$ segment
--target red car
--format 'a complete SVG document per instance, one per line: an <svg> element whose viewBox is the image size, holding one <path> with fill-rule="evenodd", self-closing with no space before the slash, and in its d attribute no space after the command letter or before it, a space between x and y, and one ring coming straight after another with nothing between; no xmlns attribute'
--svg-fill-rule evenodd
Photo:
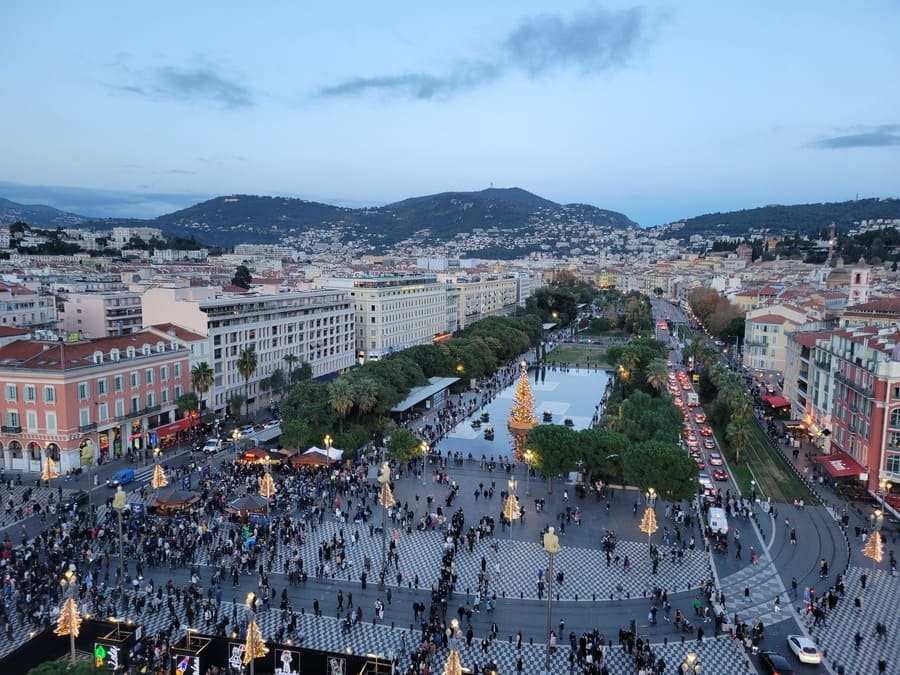
<svg viewBox="0 0 900 675"><path fill-rule="evenodd" d="M699 470L703 471L706 467L706 465L702 458L703 457L699 457L695 459L696 464Z"/></svg>
<svg viewBox="0 0 900 675"><path fill-rule="evenodd" d="M729 473L724 469L720 468L716 469L712 472L712 476L715 481L727 481L729 478Z"/></svg>
<svg viewBox="0 0 900 675"><path fill-rule="evenodd" d="M702 436L708 437L712 436L713 433L711 427L707 426L702 426L699 431Z"/></svg>
<svg viewBox="0 0 900 675"><path fill-rule="evenodd" d="M697 413L694 417L696 423L699 424L703 424L706 422L706 418L705 414L701 413Z"/></svg>

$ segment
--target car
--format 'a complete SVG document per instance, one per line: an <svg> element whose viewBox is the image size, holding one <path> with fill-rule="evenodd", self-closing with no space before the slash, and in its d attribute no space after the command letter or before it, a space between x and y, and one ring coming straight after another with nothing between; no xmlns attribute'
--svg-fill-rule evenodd
<svg viewBox="0 0 900 675"><path fill-rule="evenodd" d="M713 480L721 482L728 481L729 477L728 473L725 469L720 468L713 470L712 474Z"/></svg>
<svg viewBox="0 0 900 675"><path fill-rule="evenodd" d="M201 451L205 454L215 454L224 448L224 443L221 439L215 438L209 438L204 444Z"/></svg>
<svg viewBox="0 0 900 675"><path fill-rule="evenodd" d="M708 487L712 487L712 482L708 473L700 472L698 476L698 482L701 486Z"/></svg>
<svg viewBox="0 0 900 675"><path fill-rule="evenodd" d="M687 382L683 382L681 386L682 390L685 391L691 391L692 389L691 385Z"/></svg>
<svg viewBox="0 0 900 675"><path fill-rule="evenodd" d="M699 430L699 432L702 436L709 437L713 435L713 432L710 426L702 426Z"/></svg>
<svg viewBox="0 0 900 675"><path fill-rule="evenodd" d="M695 457L695 462L699 470L705 470L706 466L705 462L703 461L702 457Z"/></svg>
<svg viewBox="0 0 900 675"><path fill-rule="evenodd" d="M264 423L264 427L265 429L269 429L278 426L280 423L280 419L270 419Z"/></svg>
<svg viewBox="0 0 900 675"><path fill-rule="evenodd" d="M759 654L759 661L765 675L794 675L795 671L789 662L782 656L776 652L768 651L761 651Z"/></svg>
<svg viewBox="0 0 900 675"><path fill-rule="evenodd" d="M705 449L710 450L716 450L716 444L713 439L708 437L709 438L705 438L703 444Z"/></svg>
<svg viewBox="0 0 900 675"><path fill-rule="evenodd" d="M822 660L822 654L812 639L802 635L788 635L787 642L790 648L802 663L813 664L819 664Z"/></svg>
<svg viewBox="0 0 900 675"><path fill-rule="evenodd" d="M692 433L686 436L686 439L689 444L694 443L694 444L698 444L698 440L696 436Z"/></svg>
<svg viewBox="0 0 900 675"><path fill-rule="evenodd" d="M134 471L131 469L120 469L111 475L106 482L107 486L114 488L131 483L134 479Z"/></svg>
<svg viewBox="0 0 900 675"><path fill-rule="evenodd" d="M89 496L87 492L83 490L79 490L72 493L61 502L60 505L61 510L65 512L69 512L76 509L81 505L88 502Z"/></svg>
<svg viewBox="0 0 900 675"><path fill-rule="evenodd" d="M717 452L711 452L708 457L710 465L720 467L724 465L724 461L721 454Z"/></svg>
<svg viewBox="0 0 900 675"><path fill-rule="evenodd" d="M706 422L706 418L705 414L701 413L697 413L694 415L694 419L697 424L705 424Z"/></svg>
<svg viewBox="0 0 900 675"><path fill-rule="evenodd" d="M249 435L253 433L255 429L254 425L250 424L239 427L238 432L238 437L243 437Z"/></svg>
<svg viewBox="0 0 900 675"><path fill-rule="evenodd" d="M680 397L676 397L673 401L674 405L675 405L679 407L683 407L684 406L684 402Z"/></svg>

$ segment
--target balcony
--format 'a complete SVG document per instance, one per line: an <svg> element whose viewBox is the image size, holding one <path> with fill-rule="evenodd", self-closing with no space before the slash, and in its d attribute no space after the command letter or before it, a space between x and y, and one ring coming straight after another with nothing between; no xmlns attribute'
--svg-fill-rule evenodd
<svg viewBox="0 0 900 675"><path fill-rule="evenodd" d="M4 426L0 426L0 432L7 434L18 434L22 433L22 428L20 425L12 426L2 425Z"/></svg>
<svg viewBox="0 0 900 675"><path fill-rule="evenodd" d="M834 372L834 379L838 382L842 383L867 398L871 398L873 393L872 387L864 387L855 383L852 379L847 377L839 372Z"/></svg>
<svg viewBox="0 0 900 675"><path fill-rule="evenodd" d="M78 428L79 433L85 433L89 432L96 431L97 427L97 423L89 423L91 424L81 425Z"/></svg>
<svg viewBox="0 0 900 675"><path fill-rule="evenodd" d="M115 418L115 422L124 422L136 418L155 413L161 410L161 405L154 405L141 410L133 411Z"/></svg>

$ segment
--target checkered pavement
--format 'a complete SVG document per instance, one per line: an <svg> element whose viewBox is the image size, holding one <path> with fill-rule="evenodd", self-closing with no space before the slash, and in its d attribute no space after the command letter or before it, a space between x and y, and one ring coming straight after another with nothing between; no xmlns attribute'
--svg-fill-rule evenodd
<svg viewBox="0 0 900 675"><path fill-rule="evenodd" d="M729 622L736 613L742 622L755 623L757 617L767 626L789 618L788 608L790 600L778 571L768 553L762 553L756 565L749 564L737 572L720 579L719 588L725 596L725 605ZM781 611L777 613L774 609L776 597L780 597ZM749 589L750 595L745 597L745 589Z"/></svg>
<svg viewBox="0 0 900 675"><path fill-rule="evenodd" d="M59 505L59 490L55 483L48 488L42 483L40 487L35 487L32 480L30 484L16 485L10 490L7 483L0 484L0 529L23 523L25 519L17 519L15 513L15 507L24 506L24 496L27 490L31 489L31 497L30 504L39 503L44 510L49 507L51 494L55 505ZM62 494L64 501L74 490L63 486ZM12 511L7 512L7 504L11 498L14 506Z"/></svg>

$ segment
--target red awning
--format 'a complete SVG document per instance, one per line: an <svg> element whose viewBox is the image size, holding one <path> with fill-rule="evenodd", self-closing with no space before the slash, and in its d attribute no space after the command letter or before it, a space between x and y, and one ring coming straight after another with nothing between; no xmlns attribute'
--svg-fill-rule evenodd
<svg viewBox="0 0 900 675"><path fill-rule="evenodd" d="M172 435L180 431L183 431L189 429L191 425L191 419L187 417L169 424L158 427L156 430L157 435L161 437Z"/></svg>
<svg viewBox="0 0 900 675"><path fill-rule="evenodd" d="M841 477L856 476L866 472L866 469L850 455L842 451L836 451L826 455L817 456L815 461L821 464L831 476L837 478Z"/></svg>
<svg viewBox="0 0 900 675"><path fill-rule="evenodd" d="M786 397L772 394L768 394L762 398L766 402L773 408L779 408L789 406L790 402Z"/></svg>

